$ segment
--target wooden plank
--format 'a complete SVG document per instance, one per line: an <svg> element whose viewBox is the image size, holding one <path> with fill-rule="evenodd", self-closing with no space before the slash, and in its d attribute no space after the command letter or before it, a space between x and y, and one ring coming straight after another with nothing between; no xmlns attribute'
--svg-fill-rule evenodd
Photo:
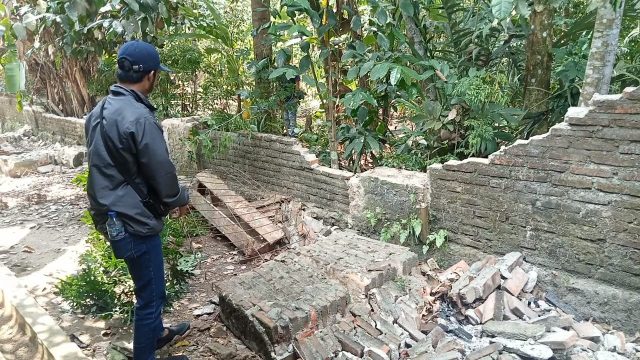
<svg viewBox="0 0 640 360"><path fill-rule="evenodd" d="M228 188L224 182L214 175L207 173L201 173L196 176L197 180L208 189L213 196L223 202L225 206L253 229L271 245L279 241L284 237L284 233L281 228L275 225L270 219L260 212L257 208Z"/></svg>
<svg viewBox="0 0 640 360"><path fill-rule="evenodd" d="M191 205L198 211L214 226L219 230L237 247L247 256L253 256L268 251L269 244L265 243L261 243L247 234L240 226L230 219L221 211L214 206L202 195L196 191L192 191L190 195Z"/></svg>

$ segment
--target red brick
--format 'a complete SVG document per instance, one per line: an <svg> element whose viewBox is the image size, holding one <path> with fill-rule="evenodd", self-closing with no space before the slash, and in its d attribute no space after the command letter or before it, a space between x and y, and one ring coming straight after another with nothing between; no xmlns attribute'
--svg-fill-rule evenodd
<svg viewBox="0 0 640 360"><path fill-rule="evenodd" d="M505 303L507 308L515 315L520 318L528 317L530 319L538 318L538 314L532 310L517 298L509 294L505 293Z"/></svg>
<svg viewBox="0 0 640 360"><path fill-rule="evenodd" d="M528 276L526 272L519 267L515 267L511 273L512 277L506 280L502 286L502 288L506 290L511 294L515 296L518 296L526 284L528 280Z"/></svg>

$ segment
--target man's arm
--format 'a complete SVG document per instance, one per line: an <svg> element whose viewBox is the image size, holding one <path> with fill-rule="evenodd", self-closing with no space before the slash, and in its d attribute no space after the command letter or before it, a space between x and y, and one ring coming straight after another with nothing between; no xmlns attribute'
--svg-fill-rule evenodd
<svg viewBox="0 0 640 360"><path fill-rule="evenodd" d="M152 116L136 122L132 140L135 141L136 154L140 173L147 184L164 205L172 209L187 205L189 201L189 197L188 190L184 187L180 187L178 181L175 167L170 159L168 150L160 126Z"/></svg>

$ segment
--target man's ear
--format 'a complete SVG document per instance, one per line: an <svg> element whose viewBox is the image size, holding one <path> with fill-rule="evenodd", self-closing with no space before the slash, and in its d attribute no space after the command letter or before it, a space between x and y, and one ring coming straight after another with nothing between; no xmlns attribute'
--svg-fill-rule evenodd
<svg viewBox="0 0 640 360"><path fill-rule="evenodd" d="M149 81L154 82L156 78L157 72L158 71L151 71L147 76L149 77Z"/></svg>

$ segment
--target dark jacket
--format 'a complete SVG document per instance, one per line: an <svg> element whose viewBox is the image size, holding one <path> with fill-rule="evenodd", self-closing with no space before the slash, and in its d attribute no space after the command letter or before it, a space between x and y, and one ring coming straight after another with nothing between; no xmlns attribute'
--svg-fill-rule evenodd
<svg viewBox="0 0 640 360"><path fill-rule="evenodd" d="M87 189L91 212L97 229L104 234L108 210L116 211L130 233L142 236L156 235L163 230L163 219L154 217L142 204L140 198L120 174L107 154L101 138L99 113L102 101L106 102L104 108L105 129L107 134L127 160L127 167L134 170L134 180L166 206L171 209L189 204L188 189L179 187L175 166L171 162L161 126L157 121L154 114L155 109L142 94L119 85L113 85L110 90L110 95L100 102L88 115L85 125L88 152L89 174Z"/></svg>

